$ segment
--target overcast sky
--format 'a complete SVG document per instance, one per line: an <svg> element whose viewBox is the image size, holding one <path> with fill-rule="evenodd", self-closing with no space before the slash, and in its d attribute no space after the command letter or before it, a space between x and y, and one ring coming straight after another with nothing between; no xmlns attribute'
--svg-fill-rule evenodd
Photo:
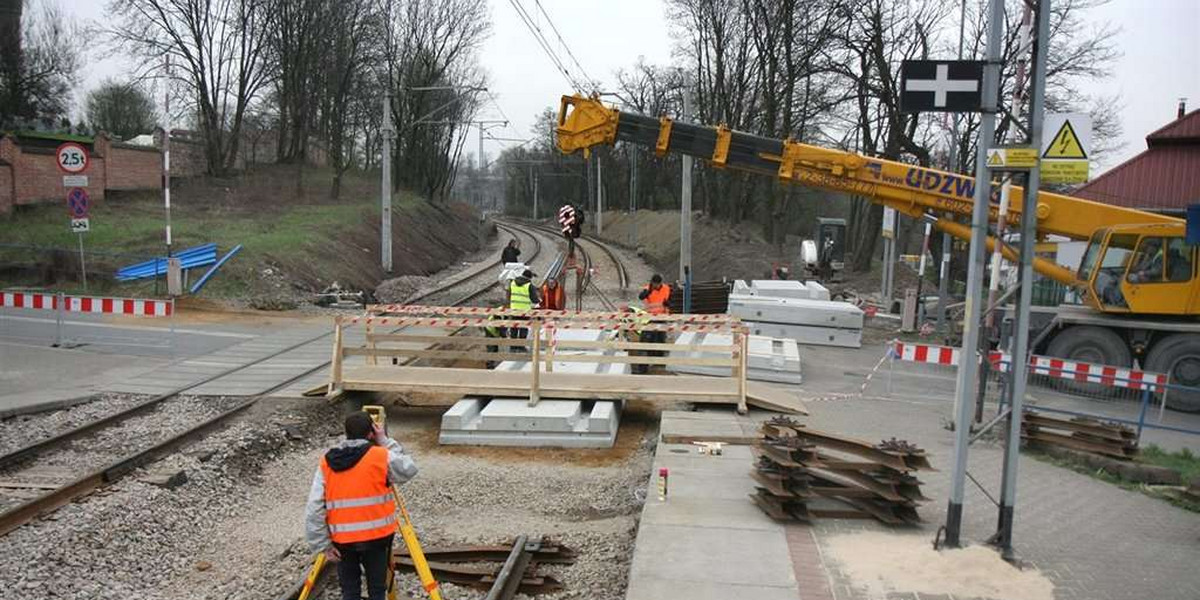
<svg viewBox="0 0 1200 600"><path fill-rule="evenodd" d="M1190 109L1200 107L1200 0L1114 0L1108 5L1091 11L1088 16L1094 23L1108 21L1120 27L1115 46L1124 54L1116 63L1112 79L1088 85L1088 89L1105 94L1117 93L1121 96L1125 147L1105 162L1106 169L1144 150L1144 136L1174 118L1178 98L1187 96ZM641 55L647 62L661 64L670 62L672 44L661 0L608 0L602 3L567 0L542 0L543 5L584 70L611 88L617 69L631 67ZM490 87L500 107L489 107L483 118L507 118L512 124L506 129L490 129L491 136L505 138L528 138L536 115L572 89L523 24L509 0L490 0L494 31L482 50L481 59L490 76ZM101 47L93 46L75 98L81 102L84 93L108 77L120 77L129 70L129 63ZM106 0L58 0L66 12L83 21L103 21L106 16ZM550 39L555 39L545 20L538 15L533 0L521 0ZM488 141L484 152L493 157L505 144ZM475 153L477 138L473 132L465 151ZM554 51L567 60L567 51L555 43Z"/></svg>

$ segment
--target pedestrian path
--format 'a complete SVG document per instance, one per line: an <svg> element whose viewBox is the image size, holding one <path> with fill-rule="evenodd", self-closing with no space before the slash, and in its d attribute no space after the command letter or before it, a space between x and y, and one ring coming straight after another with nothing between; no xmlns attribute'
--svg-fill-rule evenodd
<svg viewBox="0 0 1200 600"><path fill-rule="evenodd" d="M700 455L697 445L659 442L639 527L625 600L658 600L662 598L688 598L692 600L724 600L730 598L754 598L758 600L795 600L802 597L797 570L793 568L787 527L770 519L747 498L756 489L750 474L753 461L749 445L726 446L721 456ZM753 420L735 415L732 410L704 412L663 411L659 436L719 435L743 431ZM658 474L662 468L668 469L668 493L665 502L658 497Z"/></svg>
<svg viewBox="0 0 1200 600"><path fill-rule="evenodd" d="M239 371L204 384L188 392L192 394L243 396L260 394L329 360L330 344L328 335L332 328L305 325L256 338L206 355L180 360L127 379L111 383L107 391L147 394L160 394L192 384L242 365L251 365ZM283 354L255 364L250 364L288 348Z"/></svg>

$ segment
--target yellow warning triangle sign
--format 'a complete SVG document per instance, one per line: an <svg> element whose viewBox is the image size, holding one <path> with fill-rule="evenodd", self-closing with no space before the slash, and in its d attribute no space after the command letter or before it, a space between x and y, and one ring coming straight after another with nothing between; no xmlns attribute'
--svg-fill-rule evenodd
<svg viewBox="0 0 1200 600"><path fill-rule="evenodd" d="M988 150L987 166L992 167L1004 166L1004 161L1003 150Z"/></svg>
<svg viewBox="0 0 1200 600"><path fill-rule="evenodd" d="M1087 159L1087 156L1075 131L1069 120L1065 120L1043 154L1043 158L1054 159Z"/></svg>

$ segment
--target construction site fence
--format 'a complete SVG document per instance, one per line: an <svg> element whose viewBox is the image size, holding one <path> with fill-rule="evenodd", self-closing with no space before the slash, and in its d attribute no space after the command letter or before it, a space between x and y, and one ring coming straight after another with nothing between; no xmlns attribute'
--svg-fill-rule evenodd
<svg viewBox="0 0 1200 600"><path fill-rule="evenodd" d="M19 290L0 290L0 338L45 345L58 348L72 348L88 345L117 346L162 349L173 355L176 343L175 318L176 308L175 299L135 298L68 294L58 291ZM131 323L128 327L103 321L107 319L89 320L79 319L83 315L101 315L117 317L130 317L166 320L165 327L150 329Z"/></svg>
<svg viewBox="0 0 1200 600"><path fill-rule="evenodd" d="M1193 436L1200 435L1200 415L1172 410L1172 396L1200 394L1200 389L1174 383L1168 375L1126 367L1115 367L1032 355L1024 368L1028 379L1024 408L1050 413L1120 423L1136 428L1139 444L1146 429ZM886 385L888 394L892 393L891 375L897 362L904 363L910 374L914 370L936 376L955 373L959 362L960 348L893 341L886 343L885 358L888 362ZM972 397L984 400L977 404L976 422L983 422L1009 407L1013 365L1008 353L991 351L987 360L979 360L981 372L980 385Z"/></svg>

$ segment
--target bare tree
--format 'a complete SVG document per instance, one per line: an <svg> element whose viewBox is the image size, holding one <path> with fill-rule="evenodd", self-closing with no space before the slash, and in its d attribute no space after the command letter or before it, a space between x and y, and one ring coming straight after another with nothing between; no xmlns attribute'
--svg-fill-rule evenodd
<svg viewBox="0 0 1200 600"><path fill-rule="evenodd" d="M122 140L153 131L157 121L154 101L134 82L120 82L109 79L87 95L86 104L87 121L94 130L106 132Z"/></svg>
<svg viewBox="0 0 1200 600"><path fill-rule="evenodd" d="M19 119L27 122L39 120L46 124L57 122L69 109L69 92L80 64L82 46L72 21L63 15L57 4L47 0L40 2L34 11L24 12L21 0L4 0L0 7L0 108L0 127L16 125Z"/></svg>
<svg viewBox="0 0 1200 600"><path fill-rule="evenodd" d="M477 50L490 31L486 2L482 0L399 0L390 3L386 52L389 84L392 88L392 116L398 133L392 167L396 173L394 186L414 190L431 199L444 199L451 188L468 121L483 98L478 91L486 83L477 63Z"/></svg>
<svg viewBox="0 0 1200 600"><path fill-rule="evenodd" d="M270 71L265 58L274 4L268 0L111 0L109 7L117 22L108 31L111 38L120 46L145 59L147 73L161 68L162 59L168 56L177 68L175 79L186 91L186 100L194 108L205 146L205 154L209 172L217 175L235 168L244 118L251 104L267 82Z"/></svg>

